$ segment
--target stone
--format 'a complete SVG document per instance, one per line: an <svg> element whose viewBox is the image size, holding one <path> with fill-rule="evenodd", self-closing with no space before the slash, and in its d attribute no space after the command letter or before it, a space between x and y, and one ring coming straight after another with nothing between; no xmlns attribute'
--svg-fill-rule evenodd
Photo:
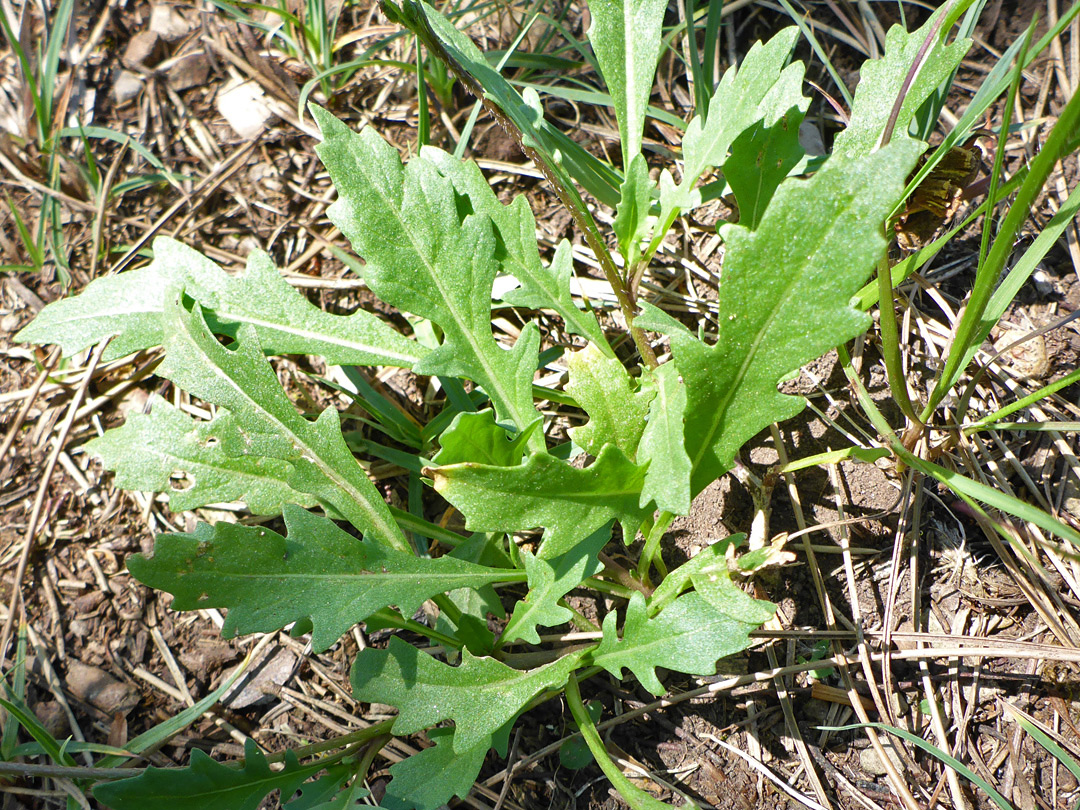
<svg viewBox="0 0 1080 810"><path fill-rule="evenodd" d="M125 714L135 707L139 701L139 694L134 688L118 680L100 668L86 665L72 659L69 663L65 684L72 695L109 715L118 713Z"/></svg>
<svg viewBox="0 0 1080 810"><path fill-rule="evenodd" d="M126 69L120 71L112 86L112 95L115 105L121 106L136 98L143 89L143 79L137 74Z"/></svg>
<svg viewBox="0 0 1080 810"><path fill-rule="evenodd" d="M152 31L147 30L135 34L128 43L123 53L122 60L128 67L147 67L155 65L160 59L164 51L163 45L159 36Z"/></svg>
<svg viewBox="0 0 1080 810"><path fill-rule="evenodd" d="M171 43L180 40L192 30L192 26L179 12L174 6L163 3L153 5L149 22L149 30L161 37L165 41Z"/></svg>
<svg viewBox="0 0 1080 810"><path fill-rule="evenodd" d="M860 764L863 771L876 776L881 776L887 773L885 766L880 759L876 750L871 746L860 751ZM895 769L901 774L905 773L905 768L895 748L895 744L887 738L881 738L882 747Z"/></svg>
<svg viewBox="0 0 1080 810"><path fill-rule="evenodd" d="M198 639L193 645L189 645L178 653L179 660L190 672L204 679L210 674L237 658L239 652L229 643L215 639Z"/></svg>
<svg viewBox="0 0 1080 810"><path fill-rule="evenodd" d="M180 91L204 85L208 78L210 70L210 63L206 53L200 51L184 55L170 62L167 69L162 71L165 80L171 89Z"/></svg>
<svg viewBox="0 0 1080 810"><path fill-rule="evenodd" d="M216 107L232 129L243 139L253 139L261 135L273 114L266 102L264 91L252 80L229 85L217 96Z"/></svg>
<svg viewBox="0 0 1080 810"><path fill-rule="evenodd" d="M59 701L52 700L35 702L33 709L35 715L44 727L54 738L63 739L70 733L67 716Z"/></svg>
<svg viewBox="0 0 1080 810"><path fill-rule="evenodd" d="M819 131L811 122L803 120L800 124L798 136L799 142L802 147L808 156L822 156L828 154Z"/></svg>
<svg viewBox="0 0 1080 810"><path fill-rule="evenodd" d="M286 683L293 671L296 661L295 655L287 649L280 649L272 655L263 654L260 660L252 663L245 674L221 699L221 704L233 710L238 710L271 700L276 689ZM236 668L232 668L226 675L226 679L232 675Z"/></svg>

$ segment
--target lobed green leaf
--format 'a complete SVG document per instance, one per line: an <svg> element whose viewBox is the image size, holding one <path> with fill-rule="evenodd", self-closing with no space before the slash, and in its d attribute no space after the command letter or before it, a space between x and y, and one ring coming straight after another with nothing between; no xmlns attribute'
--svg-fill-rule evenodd
<svg viewBox="0 0 1080 810"><path fill-rule="evenodd" d="M385 650L367 648L358 655L351 676L354 696L359 700L386 703L397 706L399 713L393 727L394 734L410 734L449 719L455 722L453 746L457 753L468 752L481 743L488 747L494 734L517 715L532 698L544 690L561 687L584 656L584 651L568 654L547 665L529 671L518 671L490 657L476 657L464 648L460 666L452 667L394 636Z"/></svg>
<svg viewBox="0 0 1080 810"><path fill-rule="evenodd" d="M883 222L899 196L923 145L908 138L898 138L885 148L859 159L831 159L809 180L789 179L780 186L755 231L743 226L726 226L722 233L728 245L719 293L718 337L714 346L705 345L674 319L646 303L637 324L670 335L674 362L686 388L684 437L693 472L691 495L695 495L727 469L739 447L767 425L792 417L805 407L802 398L779 394L776 384L787 374L865 329L869 317L850 306L850 299L886 248Z"/></svg>
<svg viewBox="0 0 1080 810"><path fill-rule="evenodd" d="M385 606L396 605L404 615L412 615L428 598L454 589L522 580L521 572L482 566L450 557L420 558L347 533L331 521L295 506L285 506L283 514L288 533L287 538L268 529L220 522L213 526L200 523L194 534L163 534L156 539L153 556L133 555L127 565L134 576L149 586L173 594L173 610L228 608L223 636L278 630L292 622L311 619L313 650L327 650L345 631Z"/></svg>
<svg viewBox="0 0 1080 810"><path fill-rule="evenodd" d="M609 613L603 621L604 639L591 655L591 663L602 667L620 679L624 668L629 669L644 687L657 696L666 691L654 672L659 667L694 675L710 675L715 673L717 659L744 650L750 643L749 632L761 624L755 620L742 620L716 610L699 594L692 592L679 597L653 618L648 618L644 596L636 591L628 604L622 638L617 636L615 612Z"/></svg>
<svg viewBox="0 0 1080 810"><path fill-rule="evenodd" d="M611 537L611 524L607 524L565 553L549 561L522 549L521 554L530 590L525 597L517 602L500 638L500 643L505 645L520 638L532 644L541 644L536 626L556 627L569 621L572 616L571 611L558 604L559 600L589 577L599 573L604 567L597 560L597 556Z"/></svg>
<svg viewBox="0 0 1080 810"><path fill-rule="evenodd" d="M115 484L123 489L167 493L172 511L183 511L219 502L244 501L254 515L277 515L285 503L311 507L319 503L312 495L295 490L287 484L293 465L276 458L228 455L223 448L227 444L236 446L241 440L236 420L228 413L219 413L211 422L199 422L156 395L150 399L150 413L131 412L124 424L87 443L83 448L89 453L100 457L106 469L115 470Z"/></svg>
<svg viewBox="0 0 1080 810"><path fill-rule="evenodd" d="M299 796L284 805L284 810L354 810L361 805L360 800L370 793L363 787L363 779L357 779L345 788L341 786L356 773L356 765L347 764L333 765L327 768L327 773L316 780L303 785Z"/></svg>
<svg viewBox="0 0 1080 810"><path fill-rule="evenodd" d="M948 31L943 28L934 35L933 29L950 8L945 4L938 9L921 28L909 34L901 25L895 25L887 32L884 55L880 59L866 61L862 66L848 125L834 140L833 155L852 158L868 155L879 146L895 103L903 97L893 131L899 135L906 135L909 125L924 102L951 76L972 44L971 38L958 38L946 46ZM905 82L924 44L930 36L934 38L910 84L905 87Z"/></svg>
<svg viewBox="0 0 1080 810"><path fill-rule="evenodd" d="M172 290L165 320L165 357L157 372L193 395L229 410L236 428L223 435L223 450L228 454L276 458L287 461L294 467L287 483L294 489L312 495L335 510L370 538L400 550L410 549L380 494L350 452L342 436L338 413L330 406L312 423L301 416L286 396L271 366L265 359L253 327L245 325L240 328L235 351L222 346L208 328L197 304L190 312L184 307L182 291Z"/></svg>
<svg viewBox="0 0 1080 810"><path fill-rule="evenodd" d="M552 310L562 317L568 330L595 343L610 355L611 351L594 314L579 309L571 296L570 283L573 272L572 250L568 241L560 241L550 267L544 268L540 258L533 214L524 195L519 195L507 206L500 202L475 162L460 160L442 150L425 146L421 153L422 157L436 166L441 174L450 180L458 194L467 198L474 213L487 215L494 225L496 234L496 257L503 269L520 283L521 287L504 294L502 300L513 306Z"/></svg>
<svg viewBox="0 0 1080 810"><path fill-rule="evenodd" d="M725 72L710 101L707 116L696 115L688 125L683 140L684 169L680 189L688 190L709 167L721 166L727 159L729 149L737 137L757 121L765 120L767 127L794 108L805 110L809 101L802 96L804 65L800 62L786 65L799 34L795 26L777 32L767 43L754 43L739 67L732 66Z"/></svg>
<svg viewBox="0 0 1080 810"><path fill-rule="evenodd" d="M573 441L591 455L598 456L605 445L612 444L618 447L630 458L634 457L641 437L653 392L640 390L619 360L607 357L591 344L568 357L569 377L566 390L589 415L590 419L585 425L573 428L568 431Z"/></svg>
<svg viewBox="0 0 1080 810"><path fill-rule="evenodd" d="M496 423L493 411L486 409L478 412L462 412L456 415L450 425L439 437L441 448L432 460L435 465L449 465L468 462L504 467L520 465L526 449L525 445L529 434L539 426L539 419L527 432L521 433L511 439L504 428Z"/></svg>
<svg viewBox="0 0 1080 810"><path fill-rule="evenodd" d="M621 521L627 542L631 541L648 512L637 504L646 468L636 465L616 446L607 444L590 467L579 469L546 453L531 455L521 464L510 468L471 463L462 463L425 469L437 491L464 514L469 530L510 532L545 527L544 540L539 552L540 557L551 560L565 553L613 519Z"/></svg>
<svg viewBox="0 0 1080 810"><path fill-rule="evenodd" d="M776 606L768 602L751 597L733 582L725 554L727 544L721 542L706 547L692 560L693 566L688 573L695 590L709 605L719 612L737 620L758 625L765 623L775 614Z"/></svg>
<svg viewBox="0 0 1080 810"><path fill-rule="evenodd" d="M346 317L320 311L283 279L266 253L257 250L249 256L245 273L232 276L197 251L167 237L159 237L153 242L154 261L144 268L92 281L81 295L65 298L46 306L35 320L15 337L21 342L58 343L65 357L113 336L102 357L105 362L163 344L166 296L169 287L180 288L213 313L214 326L222 333L235 337L241 324L253 326L265 354L317 354L333 365L384 365L410 367L429 350L400 334L371 313L361 309Z"/></svg>
<svg viewBox="0 0 1080 810"><path fill-rule="evenodd" d="M384 810L437 810L445 805L455 796L464 798L472 788L492 743L490 738L481 741L468 750L460 750L455 743L455 730L448 728L438 728L427 731L435 744L391 766L390 773L393 777L380 804Z"/></svg>
<svg viewBox="0 0 1080 810"><path fill-rule="evenodd" d="M490 217L482 213L459 214L454 184L422 156L403 166L397 152L370 127L357 134L324 110L311 109L325 137L316 150L329 171L340 198L327 212L365 262L364 277L370 288L386 303L433 321L443 330L444 343L412 367L417 373L463 377L480 384L490 398L500 419L521 432L538 417L532 401L532 382L537 367L539 332L535 324L528 324L512 350L502 348L491 333L491 291L497 271L496 242ZM543 449L543 436L535 433L530 441L534 449Z"/></svg>
<svg viewBox="0 0 1080 810"><path fill-rule="evenodd" d="M303 782L325 768L321 762L301 766L291 751L286 753L285 768L274 772L254 741L249 738L245 742L245 760L242 768L231 768L216 762L199 749L193 749L189 766L184 768L164 768L148 767L132 778L97 784L92 791L96 799L113 810L142 810L167 807L173 810L256 810L267 795L276 789L284 796L291 796Z"/></svg>

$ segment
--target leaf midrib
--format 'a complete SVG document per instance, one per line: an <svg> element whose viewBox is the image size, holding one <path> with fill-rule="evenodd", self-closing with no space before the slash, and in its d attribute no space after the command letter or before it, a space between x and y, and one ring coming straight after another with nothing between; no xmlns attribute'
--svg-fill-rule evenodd
<svg viewBox="0 0 1080 810"><path fill-rule="evenodd" d="M389 359L405 361L410 366L418 361L420 357L407 355L396 351L371 346L367 344L308 329L303 329L291 325L214 308L213 313L220 319L241 324L245 323L258 327L265 327L271 330L297 337L322 342Z"/></svg>
<svg viewBox="0 0 1080 810"><path fill-rule="evenodd" d="M758 331L737 373L713 414L706 440L700 443L696 452L692 459L691 476L693 476L706 452L711 449L717 430L734 398L741 388L765 335L771 330L773 324L789 298L789 292L804 276L811 262L806 262L801 267L801 272L790 274L788 283L783 286L784 295L778 295L775 303L762 326ZM827 230L823 231L813 250L809 252L811 256L817 256L821 247L838 228L839 216L834 216ZM844 211L849 208L854 196L849 191ZM759 229L752 233L752 238L762 232L764 223L759 223Z"/></svg>
<svg viewBox="0 0 1080 810"><path fill-rule="evenodd" d="M213 571L200 572L199 579L235 581L244 581L270 579L275 580L312 580L324 584L338 581L351 583L359 579L367 582L385 580L387 584L400 584L396 580L406 578L413 582L435 580L439 582L463 580L471 580L475 586L481 579L480 585L504 582L521 582L526 581L525 573L508 569L505 574L499 573L474 573L420 572L378 572L364 571L327 573L323 571L282 571L278 572L235 570L224 569L220 561L216 561ZM357 599L363 598L367 594L361 594ZM192 578L194 571L186 576Z"/></svg>
<svg viewBox="0 0 1080 810"><path fill-rule="evenodd" d="M261 414L289 437L300 456L313 461L327 479L351 495L354 501L367 515L372 525L392 547L407 551L408 546L397 524L390 518L389 525L386 519L357 486L350 480L338 472L335 466L328 463L307 439L300 436L294 428L286 424L277 416L268 410L219 366L189 330L186 337L207 359L215 375L223 380L246 401L255 412ZM295 419L300 420L306 428L310 428L310 424L294 413ZM380 501L385 508L385 502Z"/></svg>
<svg viewBox="0 0 1080 810"><path fill-rule="evenodd" d="M365 162L358 159L357 164L368 179L368 187L372 188L399 224L400 229L405 235L428 275L438 290L444 304L444 309L453 323L459 336L464 336L465 342L489 379L485 381L475 381L494 390L513 416L520 430L524 430L528 423L518 411L516 402L508 397L500 379L500 375L494 374L489 358L480 350L481 346L473 341L471 331L464 327L437 273L433 264L429 262L415 240L412 230L408 228L400 210L383 192L378 183L372 181ZM399 176L402 182L402 192L406 181L406 167L401 166ZM493 347L499 351L504 351L489 335ZM464 232L464 223L458 235ZM490 223L490 216L484 215Z"/></svg>

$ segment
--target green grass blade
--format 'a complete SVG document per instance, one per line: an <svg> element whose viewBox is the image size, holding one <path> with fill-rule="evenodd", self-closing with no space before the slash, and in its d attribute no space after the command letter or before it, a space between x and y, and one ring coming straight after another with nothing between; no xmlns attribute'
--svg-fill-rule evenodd
<svg viewBox="0 0 1080 810"><path fill-rule="evenodd" d="M1080 763L1050 736L1050 730L1029 714L1003 700L999 703L1005 711L1009 715L1040 745L1064 766L1076 779L1080 780Z"/></svg>
<svg viewBox="0 0 1080 810"><path fill-rule="evenodd" d="M1002 810L1014 810L1003 796L984 780L958 760L920 737L907 731L881 723L861 723L838 727L819 727L825 731L844 731L871 728L896 735L933 756L946 765L959 773L983 790L992 801Z"/></svg>
<svg viewBox="0 0 1080 810"><path fill-rule="evenodd" d="M779 0L780 4L799 28L801 33L811 46L815 54L826 68L845 101L846 105L850 109L853 103L852 95L819 41L813 31L802 16L792 6L788 0Z"/></svg>
<svg viewBox="0 0 1080 810"><path fill-rule="evenodd" d="M886 438L894 454L907 465L936 480L954 492L974 509L985 515L980 503L984 504L1034 524L1048 533L1067 541L1080 548L1080 533L1040 509L1011 496L919 457L905 447L871 398L861 380L852 368L850 357L844 348L840 346L840 359L849 381L854 387L861 407L879 433ZM1014 540L1005 534L1005 538L1010 544ZM1020 549L1020 553L1027 554L1026 550ZM1002 531L995 522L994 527Z"/></svg>
<svg viewBox="0 0 1080 810"><path fill-rule="evenodd" d="M27 731L57 765L72 767L78 766L75 760L65 751L63 746L51 735L34 714L22 701L15 698L8 689L9 699L0 698L0 705L23 729Z"/></svg>
<svg viewBox="0 0 1080 810"><path fill-rule="evenodd" d="M698 47L696 17L697 17L696 0L684 0L686 23L686 40L693 84L695 103L694 108L696 112L703 112L707 110L708 100L711 96L711 89L706 81L703 59Z"/></svg>
<svg viewBox="0 0 1080 810"><path fill-rule="evenodd" d="M22 47L19 38L12 30L6 13L0 13L0 27L9 46L17 57L22 75L23 80L27 83L31 99L35 112L35 119L38 125L38 131L37 135L39 148L44 148L46 139L47 125L51 115L51 110L44 105L45 99L39 91L39 82L31 60Z"/></svg>
<svg viewBox="0 0 1080 810"><path fill-rule="evenodd" d="M131 149L142 157L155 168L162 172L167 172L166 167L151 151L127 134L121 133L106 127L88 125L76 127L65 127L57 133L57 138L92 138L109 140Z"/></svg>
<svg viewBox="0 0 1080 810"><path fill-rule="evenodd" d="M1080 208L1080 184L1078 184L1055 215L1042 229L1020 259L1015 262L992 294L981 319L973 344L966 352L962 365L966 367L978 350L978 346L986 339L1022 287L1038 267L1040 263L1066 229L1075 222Z"/></svg>
<svg viewBox="0 0 1080 810"><path fill-rule="evenodd" d="M125 755L108 755L95 763L95 767L110 768L121 766L131 758L151 749L155 749L194 722L213 706L247 670L252 660L250 654L219 687L195 703L170 718L127 742L124 748Z"/></svg>
<svg viewBox="0 0 1080 810"><path fill-rule="evenodd" d="M57 121L52 121L54 94L59 87L58 78L61 50L68 37L68 26L70 25L75 4L74 0L60 0L51 26L47 26L44 58L40 67L40 87L43 98L43 107L48 117L45 121L39 121L39 127L48 127L43 133L44 143L52 143L52 129L62 123Z"/></svg>
<svg viewBox="0 0 1080 810"><path fill-rule="evenodd" d="M26 225L19 211L9 196L5 194L5 200L12 215L17 232L25 250L30 258L32 266L27 269L40 270L43 266L45 257L43 249L34 239Z"/></svg>
<svg viewBox="0 0 1080 810"><path fill-rule="evenodd" d="M1064 154L1080 123L1080 93L1076 93L1067 103L1040 151L1031 162L1028 176L1022 184L1005 218L983 265L976 277L976 282L957 328L946 362L922 415L923 420L928 418L962 375L968 353L976 344L985 311L994 287L1012 250L1015 235L1028 216L1029 210L1057 162Z"/></svg>
<svg viewBox="0 0 1080 810"><path fill-rule="evenodd" d="M26 696L26 652L28 632L26 623L20 623L18 630L15 660L11 673L12 677L12 684L8 692L14 701L25 704ZM11 761L18 739L19 719L14 715L9 714L3 725L3 733L0 742L0 758L5 762ZM5 681L5 689L9 689Z"/></svg>
<svg viewBox="0 0 1080 810"><path fill-rule="evenodd" d="M1015 412L1022 410L1039 401L1076 382L1080 381L1080 368L1058 380L1045 386L1030 394L1017 400L1002 408L988 415L971 425L963 428L966 435L985 429L997 429L996 423Z"/></svg>

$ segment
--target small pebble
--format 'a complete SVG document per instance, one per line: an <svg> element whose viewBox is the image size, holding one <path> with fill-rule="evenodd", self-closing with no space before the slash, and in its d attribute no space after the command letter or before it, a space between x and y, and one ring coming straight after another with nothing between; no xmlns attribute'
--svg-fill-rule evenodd
<svg viewBox="0 0 1080 810"><path fill-rule="evenodd" d="M131 38L125 49L122 59L124 63L132 67L149 66L156 64L163 52L162 44L158 35L152 31L141 31Z"/></svg>
<svg viewBox="0 0 1080 810"><path fill-rule="evenodd" d="M109 715L117 713L126 714L139 703L139 693L128 685L118 680L100 668L88 666L78 661L70 660L65 685L72 695Z"/></svg>
<svg viewBox="0 0 1080 810"><path fill-rule="evenodd" d="M860 751L860 764L864 772L878 776L885 775L887 770L873 747L869 747ZM882 739L882 746L888 758L896 769L902 774L906 771L891 740Z"/></svg>
<svg viewBox="0 0 1080 810"><path fill-rule="evenodd" d="M192 27L184 17L171 5L161 3L154 6L151 12L149 23L149 29L167 42L175 42L188 34Z"/></svg>
<svg viewBox="0 0 1080 810"><path fill-rule="evenodd" d="M143 86L143 80L139 75L127 70L122 70L114 81L112 87L112 96L114 101L117 106L121 106L137 97L141 91Z"/></svg>
<svg viewBox="0 0 1080 810"><path fill-rule="evenodd" d="M161 70L165 73L165 79L171 88L176 91L180 91L205 84L210 73L210 64L205 52L194 52L170 62L167 69L163 66Z"/></svg>
<svg viewBox="0 0 1080 810"><path fill-rule="evenodd" d="M216 107L232 129L243 139L252 139L261 135L273 114L265 101L265 95L254 81L246 81L228 87L217 96Z"/></svg>

